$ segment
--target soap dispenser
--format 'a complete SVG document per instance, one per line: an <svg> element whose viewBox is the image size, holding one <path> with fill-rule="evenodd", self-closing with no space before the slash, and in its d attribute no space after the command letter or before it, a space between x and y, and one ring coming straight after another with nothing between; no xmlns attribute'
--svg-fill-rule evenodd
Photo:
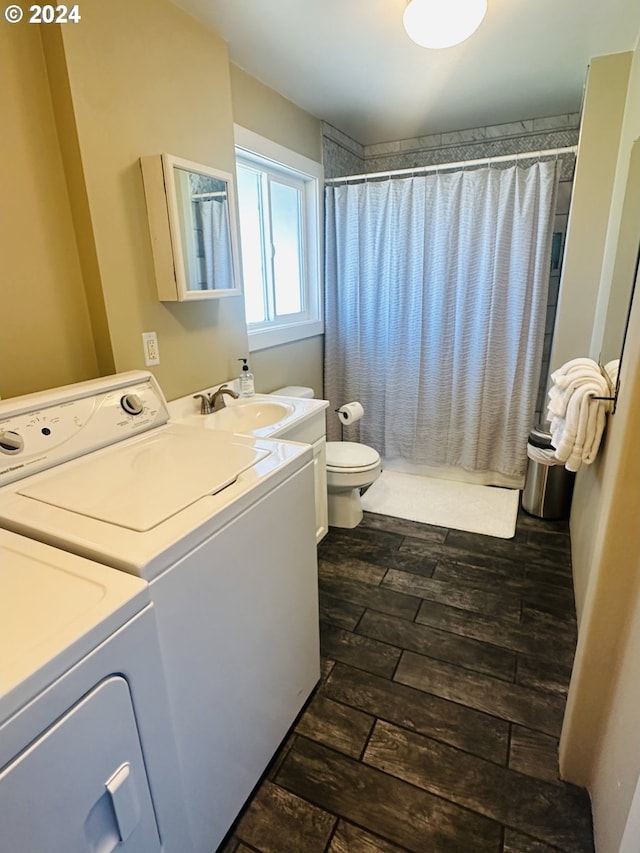
<svg viewBox="0 0 640 853"><path fill-rule="evenodd" d="M238 358L239 361L243 362L242 370L239 378L240 392L240 397L249 397L255 394L254 378L253 374L249 371L249 367L247 362L247 358Z"/></svg>

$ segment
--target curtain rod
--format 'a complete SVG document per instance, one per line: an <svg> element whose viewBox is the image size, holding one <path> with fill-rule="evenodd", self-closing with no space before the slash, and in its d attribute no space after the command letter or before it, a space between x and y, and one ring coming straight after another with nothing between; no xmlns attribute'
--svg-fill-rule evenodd
<svg viewBox="0 0 640 853"><path fill-rule="evenodd" d="M226 197L226 190L221 191L216 191L200 193L191 194L191 199L203 199L221 197Z"/></svg>
<svg viewBox="0 0 640 853"><path fill-rule="evenodd" d="M573 146L505 155L501 155L470 160L436 164L412 168L345 176L325 179L325 183L333 183L403 175L411 175L434 171L499 162L505 162L523 159L528 159L552 156L558 156L562 154L575 154L578 146Z"/></svg>

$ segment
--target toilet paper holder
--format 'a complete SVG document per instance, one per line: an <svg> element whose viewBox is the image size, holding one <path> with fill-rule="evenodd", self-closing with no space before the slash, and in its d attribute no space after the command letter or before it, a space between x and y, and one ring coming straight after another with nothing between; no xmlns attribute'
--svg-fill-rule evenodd
<svg viewBox="0 0 640 853"><path fill-rule="evenodd" d="M341 426L341 439L344 440L344 427L353 425L361 419L364 413L361 403L357 401L352 401L351 403L347 403L333 410L337 413Z"/></svg>

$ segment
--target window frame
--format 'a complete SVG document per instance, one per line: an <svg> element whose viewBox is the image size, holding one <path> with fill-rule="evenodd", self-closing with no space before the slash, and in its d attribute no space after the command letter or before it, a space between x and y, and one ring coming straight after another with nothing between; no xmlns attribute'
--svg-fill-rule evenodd
<svg viewBox="0 0 640 853"><path fill-rule="evenodd" d="M286 183L287 179L303 186L301 201L303 225L302 253L303 287L302 299L305 310L302 314L289 315L257 324L247 324L249 350L254 351L324 334L322 286L323 232L323 191L324 171L321 164L286 148L239 125L234 125L236 161L266 171Z"/></svg>

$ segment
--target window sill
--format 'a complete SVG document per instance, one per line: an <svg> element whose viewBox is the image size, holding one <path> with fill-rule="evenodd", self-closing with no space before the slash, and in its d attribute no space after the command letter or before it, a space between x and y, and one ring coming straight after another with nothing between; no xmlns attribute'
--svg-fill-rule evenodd
<svg viewBox="0 0 640 853"><path fill-rule="evenodd" d="M256 330L252 331L249 327L248 334L249 350L252 352L323 334L324 330L323 321L313 320L275 328Z"/></svg>

